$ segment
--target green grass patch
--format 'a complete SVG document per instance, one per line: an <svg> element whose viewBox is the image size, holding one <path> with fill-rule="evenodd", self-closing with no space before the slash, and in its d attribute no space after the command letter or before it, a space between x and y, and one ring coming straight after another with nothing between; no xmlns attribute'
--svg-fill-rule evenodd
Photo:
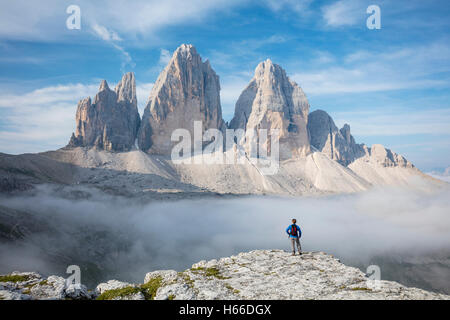
<svg viewBox="0 0 450 320"><path fill-rule="evenodd" d="M183 272L179 274L180 278L181 276L183 280L189 287L193 288L194 286L194 282L190 277L189 275Z"/></svg>
<svg viewBox="0 0 450 320"><path fill-rule="evenodd" d="M156 295L157 290L161 287L162 283L162 277L156 277L151 279L146 283L140 286L142 292L147 300L153 300Z"/></svg>
<svg viewBox="0 0 450 320"><path fill-rule="evenodd" d="M100 300L112 300L116 298L124 297L135 294L141 292L141 288L137 287L128 286L123 288L117 289L108 290L104 292L95 299Z"/></svg>
<svg viewBox="0 0 450 320"><path fill-rule="evenodd" d="M45 285L49 285L47 280L42 280L44 281L39 282L39 285L44 286Z"/></svg>
<svg viewBox="0 0 450 320"><path fill-rule="evenodd" d="M208 277L214 277L221 280L228 279L231 277L225 277L221 275L219 269L214 267L209 268L199 267L197 268L192 268L191 271L192 272L195 274L197 274L201 272L205 274Z"/></svg>
<svg viewBox="0 0 450 320"><path fill-rule="evenodd" d="M22 275L3 275L5 276L0 276L0 282L21 282L30 280L30 276Z"/></svg>
<svg viewBox="0 0 450 320"><path fill-rule="evenodd" d="M225 287L229 290L233 292L234 294L238 294L241 292L237 289L234 289L230 284L226 283L225 282Z"/></svg>
<svg viewBox="0 0 450 320"><path fill-rule="evenodd" d="M103 293L97 297L97 300L111 300L136 294L141 293L143 294L146 300L153 300L156 295L157 290L162 286L162 277L157 277L152 279L146 283L136 287L130 286L119 289L108 290Z"/></svg>
<svg viewBox="0 0 450 320"><path fill-rule="evenodd" d="M356 288L352 288L349 290L356 291L372 291L372 289L363 287L354 287Z"/></svg>

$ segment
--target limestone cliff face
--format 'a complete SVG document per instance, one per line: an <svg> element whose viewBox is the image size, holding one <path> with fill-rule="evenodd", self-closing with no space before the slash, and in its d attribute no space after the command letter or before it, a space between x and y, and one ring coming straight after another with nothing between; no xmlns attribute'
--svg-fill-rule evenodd
<svg viewBox="0 0 450 320"><path fill-rule="evenodd" d="M173 130L181 128L187 129L193 139L194 133L194 121L202 121L204 131L211 128L215 128L223 131L225 129L220 102L220 89L219 78L211 67L209 61L202 62L201 58L194 46L182 44L174 53L169 63L161 73L152 89L143 117L138 136L139 148L147 153L169 155L175 142L170 141Z"/></svg>
<svg viewBox="0 0 450 320"><path fill-rule="evenodd" d="M76 131L73 133L68 146L73 147L81 146L86 147L94 147L109 151L129 151L134 145L140 123L140 119L137 106L135 78L133 73L127 73L117 85L114 91L109 88L107 83L104 79L100 85L99 91L92 102L90 97L81 100L78 104L76 115Z"/></svg>
<svg viewBox="0 0 450 320"><path fill-rule="evenodd" d="M274 129L279 129L280 159L304 157L310 150L307 128L307 122L309 110L309 103L302 89L293 81L287 77L286 73L279 65L275 64L270 60L266 60L257 66L254 76L248 85L241 94L236 104L235 113L233 118L230 123L230 128L235 129L245 129L247 140L254 130L265 129L269 130ZM249 140L245 145L246 152L250 152ZM270 146L262 146L269 150Z"/></svg>
<svg viewBox="0 0 450 320"><path fill-rule="evenodd" d="M344 165L347 165L356 159L367 154L367 147L362 144L356 144L355 140L350 132L350 127L347 123L340 129L338 129L333 120L324 110L317 110L310 113L308 119L308 129L310 137L311 146L328 155L331 159L335 160Z"/></svg>
<svg viewBox="0 0 450 320"><path fill-rule="evenodd" d="M317 110L309 114L308 121L308 129L310 136L311 145L321 152L326 154L332 159L337 161L346 167L351 163L360 158L365 161L386 167L397 167L413 168L414 166L402 156L390 150L379 144L375 144L370 148L363 144L357 144L350 132L350 127L347 123L339 130L333 120L324 110Z"/></svg>
<svg viewBox="0 0 450 320"><path fill-rule="evenodd" d="M368 154L365 156L368 161L375 163L384 167L394 167L415 168L414 165L402 156L386 148L380 144L375 144L370 148L368 150Z"/></svg>

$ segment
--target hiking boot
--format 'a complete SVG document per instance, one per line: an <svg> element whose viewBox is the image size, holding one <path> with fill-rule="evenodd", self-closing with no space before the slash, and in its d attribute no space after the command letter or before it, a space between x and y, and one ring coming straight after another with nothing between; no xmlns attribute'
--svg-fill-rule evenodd
<svg viewBox="0 0 450 320"><path fill-rule="evenodd" d="M295 256L295 252L294 253L293 251L292 256Z"/></svg>

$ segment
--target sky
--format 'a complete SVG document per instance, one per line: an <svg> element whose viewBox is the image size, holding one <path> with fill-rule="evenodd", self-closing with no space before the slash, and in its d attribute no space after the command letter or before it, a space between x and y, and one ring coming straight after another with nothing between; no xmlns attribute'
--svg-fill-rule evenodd
<svg viewBox="0 0 450 320"><path fill-rule="evenodd" d="M213 68L220 77L223 117L228 122L233 116L235 102L252 77L258 63L268 58L283 67L289 76L303 88L310 102L311 110L322 109L329 113L339 127L348 123L357 142L369 145L379 143L404 156L425 172L450 167L450 2L446 0L417 1L333 0L208 0L169 0L165 1L143 0L126 1L112 0L74 0L12 1L0 0L0 152L14 154L51 150L65 146L75 128L75 113L78 100L96 94L101 80L106 79L112 88L125 72L132 71L136 74L138 103L141 114L145 106L153 84L177 47L183 43L193 44L204 60L209 59ZM366 11L371 4L380 7L381 29L369 29L365 21L372 15ZM69 29L66 22L73 13L68 9L72 4L80 8L80 29Z"/></svg>

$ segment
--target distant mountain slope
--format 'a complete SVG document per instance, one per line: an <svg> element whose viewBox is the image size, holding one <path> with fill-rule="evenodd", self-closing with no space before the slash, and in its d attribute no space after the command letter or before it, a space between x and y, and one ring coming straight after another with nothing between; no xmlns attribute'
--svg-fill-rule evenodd
<svg viewBox="0 0 450 320"><path fill-rule="evenodd" d="M208 61L203 61L193 45L182 44L174 53L169 63L159 76L151 93L141 122L137 110L136 89L134 73L126 73L113 91L104 80L92 104L90 98L81 99L77 109L75 133L65 148L38 154L10 155L0 154L0 191L27 190L37 183L81 184L94 185L108 191L124 195L132 195L191 192L200 193L210 192L240 194L275 194L298 195L365 191L375 185L398 185L424 189L441 186L442 182L424 174L402 156L380 145L369 147L355 142L348 123L338 130L333 120L324 110L309 111L310 106L305 94L299 85L290 79L282 68L268 59L258 64L253 77L236 102L235 113L228 129L242 129L243 136L225 144L225 152L241 164L208 164L201 161L196 164L185 164L191 160L198 160L201 154L191 158L185 154L183 163L172 161L170 157L175 142L170 138L175 129L184 129L192 139L195 135L194 121L202 121L200 135L211 128L223 135L227 127L222 118L219 78ZM264 166L254 164L262 158L261 149L272 156L272 140L262 138L258 130L279 130L279 157L273 159L279 166L273 175L266 174ZM253 152L253 141L258 144L258 153ZM222 151L214 149L215 155L223 156ZM202 140L203 148L212 140Z"/></svg>

